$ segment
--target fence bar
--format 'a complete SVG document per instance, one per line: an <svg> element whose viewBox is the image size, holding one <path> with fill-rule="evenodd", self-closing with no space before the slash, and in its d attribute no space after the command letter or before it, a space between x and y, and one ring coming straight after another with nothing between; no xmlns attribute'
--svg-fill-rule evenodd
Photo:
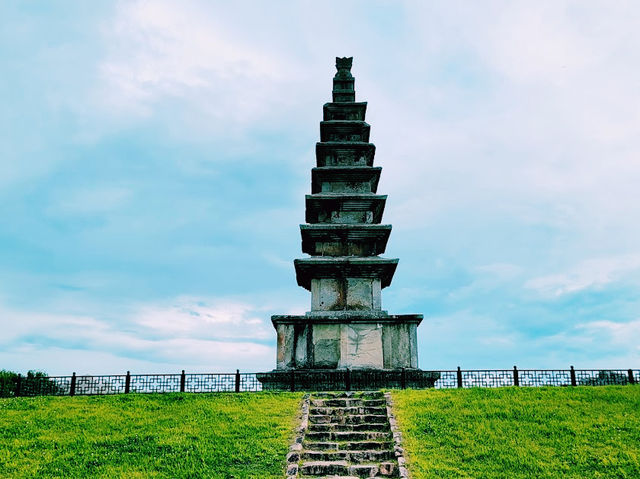
<svg viewBox="0 0 640 479"><path fill-rule="evenodd" d="M401 387L402 389L406 389L406 372L405 368L402 368L401 373Z"/></svg>
<svg viewBox="0 0 640 479"><path fill-rule="evenodd" d="M457 369L457 386L458 388L462 388L463 386L462 374L460 366L458 366Z"/></svg>
<svg viewBox="0 0 640 479"><path fill-rule="evenodd" d="M293 392L295 391L295 371L293 370L291 370L290 383L290 391Z"/></svg>
<svg viewBox="0 0 640 479"><path fill-rule="evenodd" d="M519 386L519 375L517 367L514 364L513 372L514 386Z"/></svg>
<svg viewBox="0 0 640 479"><path fill-rule="evenodd" d="M629 382L631 385L635 384L635 379L632 368L631 370L630 368L628 371Z"/></svg>
<svg viewBox="0 0 640 479"><path fill-rule="evenodd" d="M125 394L131 393L130 392L131 376L130 371L127 371L125 381L125 391L124 389Z"/></svg>
<svg viewBox="0 0 640 479"><path fill-rule="evenodd" d="M236 370L235 379L235 391L236 393L240 392L240 374L239 369Z"/></svg>
<svg viewBox="0 0 640 479"><path fill-rule="evenodd" d="M181 371L180 382L180 392L185 392L186 379L186 375L185 370L183 370Z"/></svg>
<svg viewBox="0 0 640 479"><path fill-rule="evenodd" d="M16 397L21 395L22 378L22 374L18 374L16 382L16 386L15 395Z"/></svg>
<svg viewBox="0 0 640 479"><path fill-rule="evenodd" d="M349 368L347 368L345 372L345 389L346 391L350 391L351 389L351 372Z"/></svg>
<svg viewBox="0 0 640 479"><path fill-rule="evenodd" d="M72 374L70 385L70 396L74 396L76 391L76 374L74 371Z"/></svg>
<svg viewBox="0 0 640 479"><path fill-rule="evenodd" d="M573 364L570 368L570 374L571 382L571 386L575 386L577 385L576 378L575 370Z"/></svg>

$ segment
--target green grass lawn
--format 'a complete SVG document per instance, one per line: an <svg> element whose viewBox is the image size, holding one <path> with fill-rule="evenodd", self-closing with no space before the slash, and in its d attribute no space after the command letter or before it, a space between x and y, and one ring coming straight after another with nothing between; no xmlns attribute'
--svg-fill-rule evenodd
<svg viewBox="0 0 640 479"><path fill-rule="evenodd" d="M297 420L302 394L241 393L237 394L174 394L126 395L94 397L49 397L0 399L0 478L237 478L282 479L287 451Z"/></svg>
<svg viewBox="0 0 640 479"><path fill-rule="evenodd" d="M529 478L640 478L640 386L607 386L603 387L549 388L515 388L447 390L398 391L392 393L413 479L444 478L504 479Z"/></svg>

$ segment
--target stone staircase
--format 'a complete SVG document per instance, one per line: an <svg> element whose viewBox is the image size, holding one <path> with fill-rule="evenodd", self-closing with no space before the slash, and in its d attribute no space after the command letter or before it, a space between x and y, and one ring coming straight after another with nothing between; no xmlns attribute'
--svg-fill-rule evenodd
<svg viewBox="0 0 640 479"><path fill-rule="evenodd" d="M298 478L303 479L319 478L332 479L385 478L397 478L401 477L397 456L403 453L396 447L387 412L387 402L382 392L341 392L339 393L313 393L309 399L307 428L296 455Z"/></svg>

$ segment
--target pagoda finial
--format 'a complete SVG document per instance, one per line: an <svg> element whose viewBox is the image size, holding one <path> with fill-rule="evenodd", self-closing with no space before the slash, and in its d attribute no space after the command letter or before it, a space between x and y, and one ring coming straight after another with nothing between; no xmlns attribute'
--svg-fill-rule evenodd
<svg viewBox="0 0 640 479"><path fill-rule="evenodd" d="M336 57L336 64L337 72L335 76L337 78L353 78L350 71L352 66L353 57Z"/></svg>

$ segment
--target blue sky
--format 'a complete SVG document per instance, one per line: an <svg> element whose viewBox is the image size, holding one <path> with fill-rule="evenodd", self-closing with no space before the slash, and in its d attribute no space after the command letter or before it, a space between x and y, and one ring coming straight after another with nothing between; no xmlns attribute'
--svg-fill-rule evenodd
<svg viewBox="0 0 640 479"><path fill-rule="evenodd" d="M304 221L304 194L308 192L323 103L329 101L335 56L353 56L358 100L367 101L377 165L384 167L378 191L389 195L384 221L394 225L386 256L401 258L392 286L383 291L383 307L392 313L424 313L419 331L420 367L427 369L471 368L640 367L640 30L640 6L635 2L552 1L426 2L357 2L59 1L55 2L1 2L0 15L0 369L43 369L52 374L191 371L268 370L275 366L275 333L270 324L270 314L303 313L310 307L310 294L296 285L292 259L302 257L298 224Z"/></svg>

